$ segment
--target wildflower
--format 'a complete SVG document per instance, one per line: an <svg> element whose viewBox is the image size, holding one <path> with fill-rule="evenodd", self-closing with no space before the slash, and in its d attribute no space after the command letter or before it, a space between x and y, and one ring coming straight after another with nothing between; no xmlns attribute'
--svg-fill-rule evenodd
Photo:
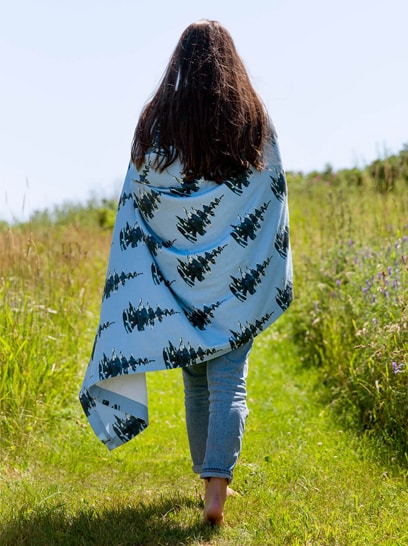
<svg viewBox="0 0 408 546"><path fill-rule="evenodd" d="M381 292L385 298L389 298L389 294L387 290L385 289L387 288L383 288L382 287Z"/></svg>
<svg viewBox="0 0 408 546"><path fill-rule="evenodd" d="M404 365L404 363L398 364L394 361L393 360L392 365L393 373L395 374L402 373L402 369Z"/></svg>

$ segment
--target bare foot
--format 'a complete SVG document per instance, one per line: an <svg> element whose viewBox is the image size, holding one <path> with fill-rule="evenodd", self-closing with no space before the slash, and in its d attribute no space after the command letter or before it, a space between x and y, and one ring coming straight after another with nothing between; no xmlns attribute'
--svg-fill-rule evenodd
<svg viewBox="0 0 408 546"><path fill-rule="evenodd" d="M205 507L204 508L204 520L213 525L221 526L224 522L223 508L227 495L228 486L227 488L228 481L224 478L211 477L209 481L206 480Z"/></svg>
<svg viewBox="0 0 408 546"><path fill-rule="evenodd" d="M227 497L236 496L241 496L239 492L236 491L228 486L227 485L226 495ZM208 485L208 480L204 479L205 486L205 490L207 491Z"/></svg>

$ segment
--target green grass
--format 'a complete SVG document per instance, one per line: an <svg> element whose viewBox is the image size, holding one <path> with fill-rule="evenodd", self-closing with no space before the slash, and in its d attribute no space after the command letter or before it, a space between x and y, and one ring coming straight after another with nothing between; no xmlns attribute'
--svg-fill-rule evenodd
<svg viewBox="0 0 408 546"><path fill-rule="evenodd" d="M180 370L149 375L150 408L151 425L142 435L110 454L94 437L74 400L57 426L30 439L25 450L3 449L0 507L3 527L0 536L0 543L6 545L166 545L203 544L230 545L269 544L318 545L405 544L408 540L406 471L391 460L380 459L368 442L348 431L340 429L330 409L322 404L322 390L316 373L301 367L289 338L274 328L258 338L252 355L248 382L250 411L242 456L235 475L234 486L241 496L228 499L226 507L226 526L221 531L213 530L202 524L202 483L191 473L185 429Z"/></svg>
<svg viewBox="0 0 408 546"><path fill-rule="evenodd" d="M292 219L297 298L291 314L292 330L300 357L307 367L318 366L332 403L347 423L372 435L376 442L387 443L396 456L406 463L408 456L408 408L406 402L408 379L408 205L405 186L401 185L392 192L381 194L368 186L364 188L304 184L301 180L296 187Z"/></svg>

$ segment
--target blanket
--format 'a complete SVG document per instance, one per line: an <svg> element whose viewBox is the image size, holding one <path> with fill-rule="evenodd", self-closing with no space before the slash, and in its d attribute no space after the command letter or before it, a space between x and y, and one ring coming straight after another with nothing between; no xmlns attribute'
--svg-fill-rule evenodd
<svg viewBox="0 0 408 546"><path fill-rule="evenodd" d="M146 372L189 366L220 356L244 344L264 330L288 308L293 296L287 189L277 142L265 149L266 168L262 171L252 169L220 184L204 179L188 182L183 178L178 160L161 173L152 167L156 151L148 154L140 171L130 162L120 198L113 235L106 279L103 291L100 316L90 361L80 393L80 402L96 435L110 450L123 444L145 429L148 423Z"/></svg>

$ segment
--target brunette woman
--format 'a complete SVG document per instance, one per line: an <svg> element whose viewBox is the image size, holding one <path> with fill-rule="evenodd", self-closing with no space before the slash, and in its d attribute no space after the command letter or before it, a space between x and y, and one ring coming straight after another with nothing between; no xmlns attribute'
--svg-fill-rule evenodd
<svg viewBox="0 0 408 546"><path fill-rule="evenodd" d="M144 108L137 124L132 145L131 161L120 198L98 328L91 359L80 396L83 407L96 434L111 449L126 442L144 429L148 423L145 372L181 366L184 384L187 429L194 472L205 482L205 521L222 525L225 499L232 491L229 487L240 452L247 414L246 389L248 358L254 338L284 312L292 300L292 274L286 182L278 148L276 133L263 104L253 87L228 31L217 21L202 20L188 26L181 36L157 90Z"/></svg>

